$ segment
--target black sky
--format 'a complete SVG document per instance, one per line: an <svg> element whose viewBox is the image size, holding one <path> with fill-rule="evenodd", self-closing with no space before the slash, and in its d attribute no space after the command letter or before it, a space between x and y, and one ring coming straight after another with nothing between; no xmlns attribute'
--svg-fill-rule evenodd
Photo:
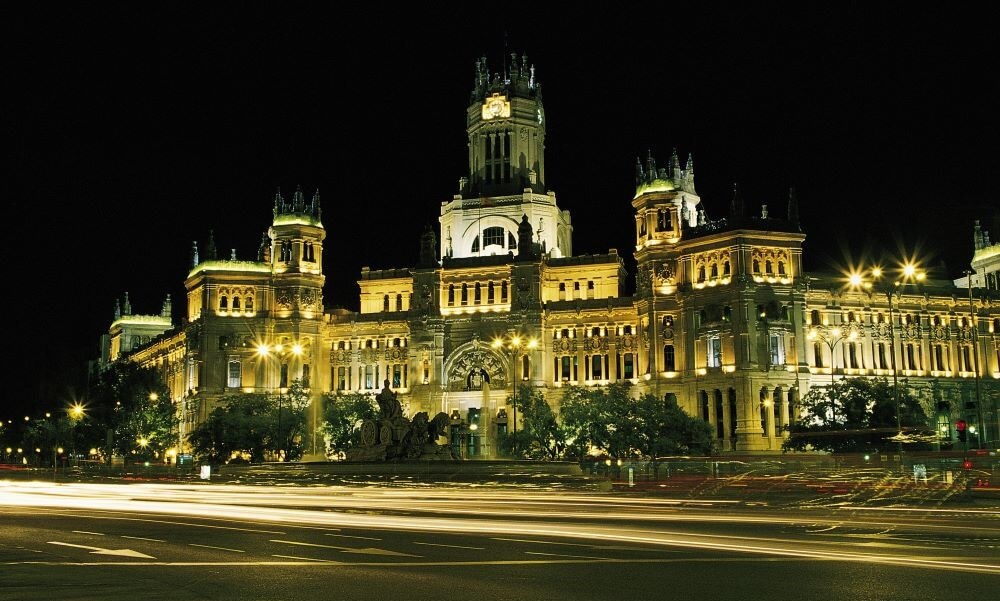
<svg viewBox="0 0 1000 601"><path fill-rule="evenodd" d="M938 7L932 14L908 3L878 8L837 8L813 3L691 10L662 4L627 8L614 14L589 12L584 2L543 10L526 2L473 11L456 6L399 12L387 5L363 9L195 4L134 12L97 6L4 10L2 124L5 143L8 282L2 304L11 332L8 364L13 385L4 387L0 416L6 418L65 404L71 394L66 375L97 353L98 336L109 326L115 299L128 290L136 313L158 312L165 293L172 293L176 318L184 313L183 288L192 240L203 247L211 228L222 254L250 258L269 223L273 189L320 188L327 231L325 304L356 308L359 268L413 265L423 224L435 224L440 201L449 199L466 169L464 122L476 57L487 55L496 70L504 49L527 53L542 85L547 119L547 185L574 217L576 255L618 248L631 269L633 168L635 158L650 149L665 161L673 145L695 156L697 185L710 219L725 216L733 182L739 182L749 205L783 212L788 185L796 186L801 205L807 267L821 271L872 258L917 254L936 277L958 277L970 258L972 221L978 217L1000 239L1000 218L994 186L998 126L996 14Z"/></svg>

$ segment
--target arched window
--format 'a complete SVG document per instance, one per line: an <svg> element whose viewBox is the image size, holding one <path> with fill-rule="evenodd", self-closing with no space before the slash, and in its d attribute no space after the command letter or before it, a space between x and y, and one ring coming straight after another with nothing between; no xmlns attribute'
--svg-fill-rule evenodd
<svg viewBox="0 0 1000 601"><path fill-rule="evenodd" d="M234 296L232 300L232 308L235 312L235 310L240 310L241 307L240 298L239 296Z"/></svg>
<svg viewBox="0 0 1000 601"><path fill-rule="evenodd" d="M777 265L778 267L778 274L781 275L786 275L785 266L785 265L784 261L778 261Z"/></svg>
<svg viewBox="0 0 1000 601"><path fill-rule="evenodd" d="M508 232L508 244L507 248L510 250L517 250L517 242L512 232Z"/></svg>
<svg viewBox="0 0 1000 601"><path fill-rule="evenodd" d="M454 284L449 284L447 304L452 307L455 303L455 288Z"/></svg>
<svg viewBox="0 0 1000 601"><path fill-rule="evenodd" d="M401 294L397 294L396 297L396 311L402 311L403 309L403 298Z"/></svg>
<svg viewBox="0 0 1000 601"><path fill-rule="evenodd" d="M819 325L821 322L820 311L815 309L810 312L810 325Z"/></svg>
<svg viewBox="0 0 1000 601"><path fill-rule="evenodd" d="M461 289L461 303L463 306L468 304L468 285L465 283L463 283Z"/></svg>
<svg viewBox="0 0 1000 601"><path fill-rule="evenodd" d="M759 273L760 271L760 264L758 259L753 259L752 264L752 269L753 273Z"/></svg>
<svg viewBox="0 0 1000 601"><path fill-rule="evenodd" d="M505 239L505 232L503 228L494 226L496 227L490 227L483 230L483 247L484 251L488 247L494 245L503 246Z"/></svg>
<svg viewBox="0 0 1000 601"><path fill-rule="evenodd" d="M704 282L706 278L706 270L704 265L702 265L698 267L698 282Z"/></svg>
<svg viewBox="0 0 1000 601"><path fill-rule="evenodd" d="M245 310L248 312L252 312L254 309L254 298L252 295L246 297Z"/></svg>
<svg viewBox="0 0 1000 601"><path fill-rule="evenodd" d="M387 293L385 296L384 294L383 305L383 310L384 312L388 312L390 308L390 301L389 296Z"/></svg>
<svg viewBox="0 0 1000 601"><path fill-rule="evenodd" d="M474 239L471 250L472 253L478 253L480 248L480 243L479 236L476 236Z"/></svg>
<svg viewBox="0 0 1000 601"><path fill-rule="evenodd" d="M711 278L714 279L718 278L718 265L717 263L713 263L711 267Z"/></svg>
<svg viewBox="0 0 1000 601"><path fill-rule="evenodd" d="M219 305L220 309L225 310L229 309L228 308L228 300L227 296L223 295L221 295L219 301Z"/></svg>
<svg viewBox="0 0 1000 601"><path fill-rule="evenodd" d="M489 281L487 288L487 300L488 304L493 304L495 301L494 281Z"/></svg>
<svg viewBox="0 0 1000 601"><path fill-rule="evenodd" d="M501 284L501 302L507 302L508 298L508 284L505 279Z"/></svg>
<svg viewBox="0 0 1000 601"><path fill-rule="evenodd" d="M481 304L481 284L477 281L474 286L474 304Z"/></svg>
<svg viewBox="0 0 1000 601"><path fill-rule="evenodd" d="M766 261L765 262L765 273L769 275L773 273L773 268L772 261L768 260Z"/></svg>
<svg viewBox="0 0 1000 601"><path fill-rule="evenodd" d="M723 263L723 276L725 277L730 275L731 273L731 268L730 263L728 260Z"/></svg>

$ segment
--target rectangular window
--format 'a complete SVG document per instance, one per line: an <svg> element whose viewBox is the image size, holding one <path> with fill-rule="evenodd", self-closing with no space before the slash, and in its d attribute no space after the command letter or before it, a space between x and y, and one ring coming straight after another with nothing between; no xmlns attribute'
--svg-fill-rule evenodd
<svg viewBox="0 0 1000 601"><path fill-rule="evenodd" d="M372 389L374 380L374 369L372 365L364 365L364 387L367 389Z"/></svg>
<svg viewBox="0 0 1000 601"><path fill-rule="evenodd" d="M914 345L912 344L907 344L907 357L908 367L911 371L917 369L916 360L915 362Z"/></svg>
<svg viewBox="0 0 1000 601"><path fill-rule="evenodd" d="M776 334L771 334L769 343L770 349L770 361L772 366L781 366L785 364L784 343L783 336Z"/></svg>
<svg viewBox="0 0 1000 601"><path fill-rule="evenodd" d="M631 353L625 353L623 362L624 360L623 368L624 378L629 379L634 378L634 355Z"/></svg>
<svg viewBox="0 0 1000 601"><path fill-rule="evenodd" d="M401 385L402 370L400 364L394 364L392 367L392 384L394 388L399 388Z"/></svg>
<svg viewBox="0 0 1000 601"><path fill-rule="evenodd" d="M230 360L228 364L228 370L227 387L232 388L238 388L242 386L241 362L238 360Z"/></svg>
<svg viewBox="0 0 1000 601"><path fill-rule="evenodd" d="M853 343L848 343L849 356L850 366L853 370L858 368L857 353L857 345Z"/></svg>
<svg viewBox="0 0 1000 601"><path fill-rule="evenodd" d="M664 370L670 372L676 371L675 366L675 351L673 345L664 345Z"/></svg>
<svg viewBox="0 0 1000 601"><path fill-rule="evenodd" d="M814 358L814 366L819 368L823 368L823 362L822 347L819 342L813 344Z"/></svg>
<svg viewBox="0 0 1000 601"><path fill-rule="evenodd" d="M288 364L282 364L280 368L280 373L279 388L287 388L288 386L289 375Z"/></svg>
<svg viewBox="0 0 1000 601"><path fill-rule="evenodd" d="M571 378L571 356L563 356L561 359L561 377L562 381L569 381Z"/></svg>
<svg viewBox="0 0 1000 601"><path fill-rule="evenodd" d="M301 381L304 388L309 388L310 384L310 364L303 364L302 371Z"/></svg>
<svg viewBox="0 0 1000 601"><path fill-rule="evenodd" d="M719 337L710 337L707 342L707 362L709 367L721 367L721 341Z"/></svg>
<svg viewBox="0 0 1000 601"><path fill-rule="evenodd" d="M593 355L592 358L592 366L591 375L593 380L599 380L603 378L602 359L602 355Z"/></svg>
<svg viewBox="0 0 1000 601"><path fill-rule="evenodd" d="M346 377L348 369L344 367L339 367L337 375L337 390L347 390L347 382Z"/></svg>

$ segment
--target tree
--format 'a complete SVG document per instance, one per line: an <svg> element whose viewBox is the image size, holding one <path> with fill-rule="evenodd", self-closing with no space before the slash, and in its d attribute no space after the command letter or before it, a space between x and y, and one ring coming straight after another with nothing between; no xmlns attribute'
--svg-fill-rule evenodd
<svg viewBox="0 0 1000 601"><path fill-rule="evenodd" d="M713 451L714 445L711 426L703 419L691 416L682 410L673 395L662 399L648 393L643 395L636 401L634 410L637 416L638 445L636 449L640 455L650 458L671 455L708 455Z"/></svg>
<svg viewBox="0 0 1000 601"><path fill-rule="evenodd" d="M79 443L106 449L106 454L115 453L125 458L139 462L162 457L167 448L176 445L177 417L167 388L157 370L143 367L131 361L119 361L97 374L90 387L87 413L88 417L81 429L82 436L87 436ZM104 440L93 440L102 434L106 436Z"/></svg>
<svg viewBox="0 0 1000 601"><path fill-rule="evenodd" d="M630 383L622 382L599 388L572 387L565 391L560 412L568 455L582 460L596 448L613 457L625 458L652 457L673 454L710 453L713 447L710 426L703 421L684 412L671 397L665 400L648 393L635 400L630 395Z"/></svg>
<svg viewBox="0 0 1000 601"><path fill-rule="evenodd" d="M901 388L897 391L886 379L845 378L826 388L813 387L802 399L800 417L791 427L791 435L784 444L784 450L820 450L832 452L858 452L879 451L896 448L900 440L888 440L898 434L896 415L898 393L900 412L899 424L905 432L918 432L911 440L925 442L921 433L928 429L927 417L919 402L908 390Z"/></svg>
<svg viewBox="0 0 1000 601"><path fill-rule="evenodd" d="M279 395L263 394L236 394L221 398L218 405L202 423L192 431L188 438L194 452L201 460L219 463L226 463L238 458L253 462L261 462L273 457L283 460L295 460L301 457L306 424L305 410L311 401L300 380L295 379L285 393Z"/></svg>
<svg viewBox="0 0 1000 601"><path fill-rule="evenodd" d="M361 424L367 420L375 420L379 414L372 395L358 392L353 392L345 394L328 393L325 397L324 410L324 422L322 429L326 443L328 456L336 455L342 457L347 448L360 444L360 432Z"/></svg>
<svg viewBox="0 0 1000 601"><path fill-rule="evenodd" d="M220 400L220 406L214 409L205 421L201 422L189 435L188 440L194 452L201 460L216 463L227 463L236 456L247 454L251 462L264 461L265 451L272 447L271 443L277 431L276 423L275 403L268 395L260 394L241 395L228 396Z"/></svg>
<svg viewBox="0 0 1000 601"><path fill-rule="evenodd" d="M512 454L516 451L517 458L548 459L559 458L564 446L563 434L558 425L556 417L547 401L538 389L523 385L518 388L517 394L508 398L508 404L515 404L518 417L518 428L516 432L510 431L501 439L502 452Z"/></svg>

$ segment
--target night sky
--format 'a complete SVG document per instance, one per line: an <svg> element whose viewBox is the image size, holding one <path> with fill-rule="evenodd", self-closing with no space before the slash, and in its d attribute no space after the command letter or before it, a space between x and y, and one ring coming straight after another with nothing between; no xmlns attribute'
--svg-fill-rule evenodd
<svg viewBox="0 0 1000 601"><path fill-rule="evenodd" d="M356 309L359 268L414 265L423 224L436 224L440 201L450 199L466 169L464 119L477 57L485 55L497 71L504 50L526 52L542 85L547 119L547 184L573 216L575 255L618 249L632 272L634 160L651 150L664 162L674 145L695 155L696 183L709 219L726 216L733 182L738 182L752 211L765 201L773 212L784 213L788 186L795 185L800 201L808 269L826 271L864 260L916 255L936 278L959 277L972 255L972 221L978 218L1000 240L1000 209L995 190L997 125L997 15L939 7L929 12L910 5L853 12L805 2L782 8L712 9L696 12L663 4L610 14L586 13L584 4L563 4L549 15L529 3L491 4L491 11L427 8L402 14L390 8L299 11L282 4L272 10L197 3L156 12L127 12L96 6L3 10L2 113L8 280L2 306L9 326L8 385L3 388L0 416L5 419L64 405L80 390L70 387L112 321L114 301L128 290L136 313L157 313L166 292L173 296L175 319L185 314L183 288L193 240L203 249L211 228L221 255L254 258L261 235L270 223L273 190L321 189L325 227L326 305Z"/></svg>

